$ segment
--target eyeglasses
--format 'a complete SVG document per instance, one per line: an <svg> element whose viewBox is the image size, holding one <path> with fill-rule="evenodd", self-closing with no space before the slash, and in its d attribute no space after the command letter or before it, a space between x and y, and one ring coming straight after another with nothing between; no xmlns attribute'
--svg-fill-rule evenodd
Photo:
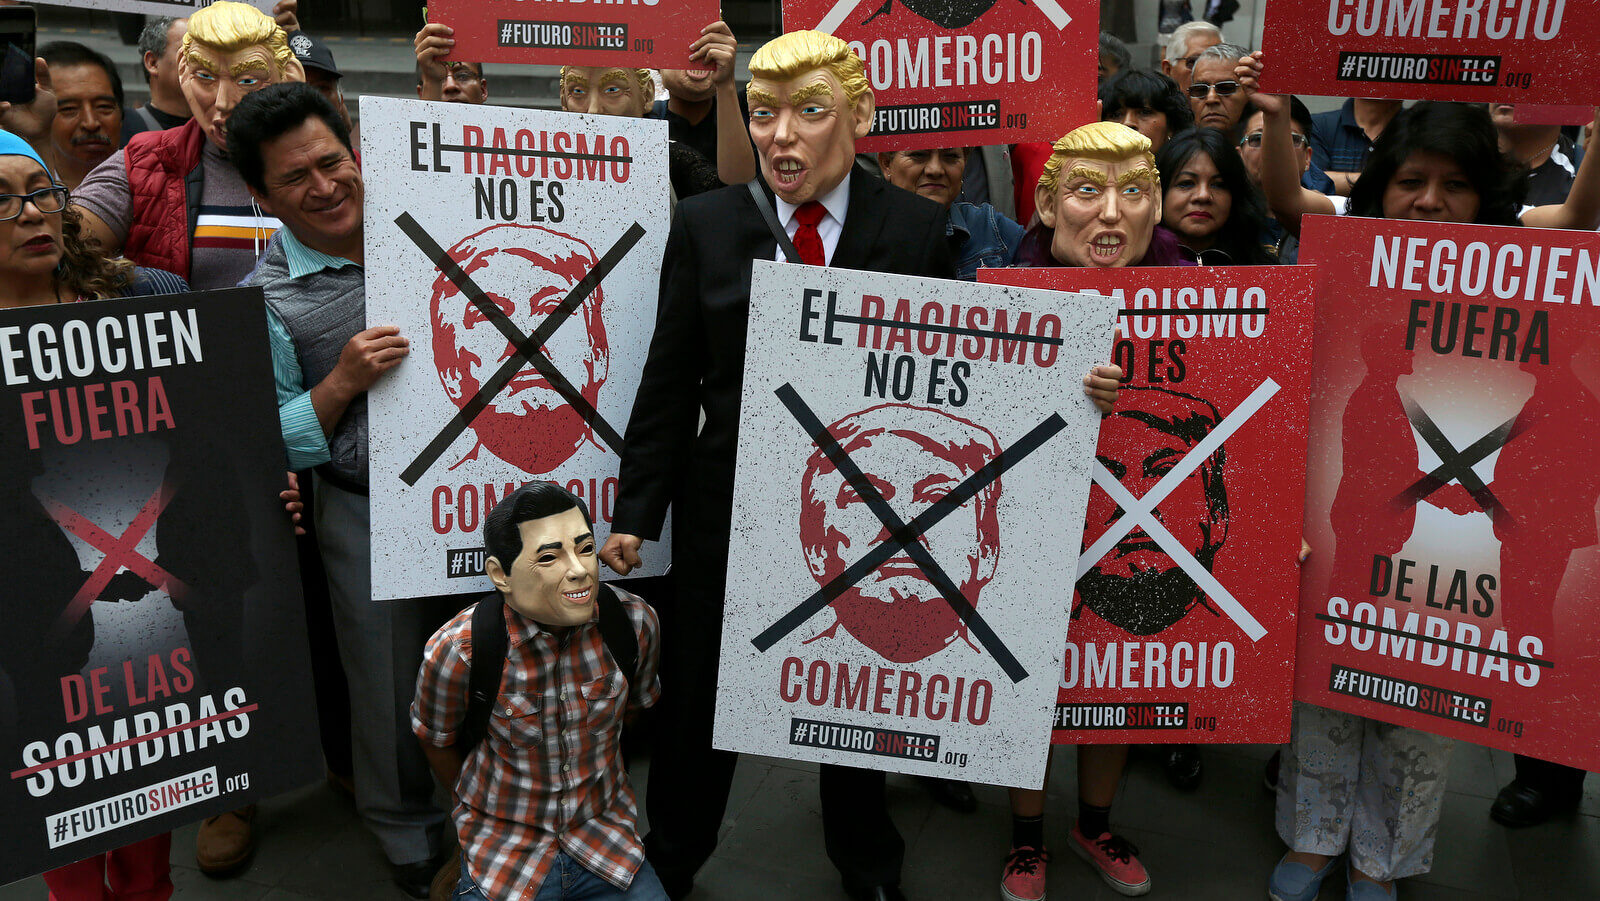
<svg viewBox="0 0 1600 901"><path fill-rule="evenodd" d="M1254 132L1244 137L1239 143L1240 147L1258 148L1262 145L1263 137L1262 132ZM1308 143L1308 139L1305 135L1291 132L1291 142L1297 148L1304 148Z"/></svg>
<svg viewBox="0 0 1600 901"><path fill-rule="evenodd" d="M1201 54L1194 54L1189 56L1180 58L1176 61L1182 63L1191 70Z"/></svg>
<svg viewBox="0 0 1600 901"><path fill-rule="evenodd" d="M21 213L25 203L31 202L39 212L47 214L59 213L65 208L68 198L68 189L61 186L52 186L26 194L0 194L0 221L8 221L17 218Z"/></svg>
<svg viewBox="0 0 1600 901"><path fill-rule="evenodd" d="M1206 98L1214 89L1217 95L1225 97L1233 94L1241 88L1239 82L1232 80L1227 80L1214 83L1192 82L1187 91L1189 97L1199 99Z"/></svg>
<svg viewBox="0 0 1600 901"><path fill-rule="evenodd" d="M446 76L459 84L475 83L481 80L481 75L472 69L467 62L455 62L447 65L446 70Z"/></svg>

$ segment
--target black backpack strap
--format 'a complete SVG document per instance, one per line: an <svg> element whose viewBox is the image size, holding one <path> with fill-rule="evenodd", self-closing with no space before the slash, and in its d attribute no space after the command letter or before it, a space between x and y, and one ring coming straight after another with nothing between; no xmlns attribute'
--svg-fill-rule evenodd
<svg viewBox="0 0 1600 901"><path fill-rule="evenodd" d="M766 194L759 177L748 182L747 186L763 219L782 250L786 260L792 263L800 263L804 261L782 225L779 221L773 206Z"/></svg>
<svg viewBox="0 0 1600 901"><path fill-rule="evenodd" d="M597 599L599 606L598 624L604 645L628 680L631 688L637 671L639 651L637 635L625 606L609 584L601 583Z"/></svg>
<svg viewBox="0 0 1600 901"><path fill-rule="evenodd" d="M472 616L473 655L469 675L467 713L458 733L454 747L465 757L482 741L499 691L509 644L509 637L504 622L502 596L495 591L479 600ZM597 599L599 606L598 623L604 645L631 684L637 670L639 653L637 636L624 605L610 586L602 582Z"/></svg>
<svg viewBox="0 0 1600 901"><path fill-rule="evenodd" d="M479 600L472 615L473 654L469 674L467 712L454 746L464 757L480 743L486 733L488 722L498 694L509 644L509 637L504 621L502 595L493 591Z"/></svg>

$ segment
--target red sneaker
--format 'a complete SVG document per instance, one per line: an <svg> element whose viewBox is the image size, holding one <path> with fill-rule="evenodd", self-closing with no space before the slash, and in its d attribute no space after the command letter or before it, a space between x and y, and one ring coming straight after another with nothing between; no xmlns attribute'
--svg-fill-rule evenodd
<svg viewBox="0 0 1600 901"><path fill-rule="evenodd" d="M1046 865L1049 859L1048 852L1029 846L1012 848L1006 859L1001 885L1001 897L1007 901L1044 901L1046 886Z"/></svg>
<svg viewBox="0 0 1600 901"><path fill-rule="evenodd" d="M1106 883L1115 891L1126 896L1142 896L1151 890L1151 882L1147 872L1137 857L1139 850L1124 838L1108 832L1091 841L1075 825L1070 835L1072 849L1081 857L1097 869Z"/></svg>

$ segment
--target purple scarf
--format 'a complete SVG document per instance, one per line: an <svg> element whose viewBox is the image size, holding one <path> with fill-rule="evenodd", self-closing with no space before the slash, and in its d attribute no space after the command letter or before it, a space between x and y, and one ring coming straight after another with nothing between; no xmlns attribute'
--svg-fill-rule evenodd
<svg viewBox="0 0 1600 901"><path fill-rule="evenodd" d="M1131 265L1141 266L1192 266L1197 264L1185 255L1176 235L1162 224L1157 224L1146 252L1142 258ZM1016 255L1016 264L1021 267L1056 267L1067 265L1056 261L1049 250L1055 231L1036 222L1023 236Z"/></svg>

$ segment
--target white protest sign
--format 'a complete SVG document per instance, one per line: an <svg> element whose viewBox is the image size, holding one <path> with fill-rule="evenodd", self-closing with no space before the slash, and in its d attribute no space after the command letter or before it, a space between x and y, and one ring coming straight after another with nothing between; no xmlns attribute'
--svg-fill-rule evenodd
<svg viewBox="0 0 1600 901"><path fill-rule="evenodd" d="M990 783L1037 786L1043 779L1100 416L1080 388L1083 372L1109 358L1117 303L1110 298L757 261L753 276L714 745L729 750Z"/></svg>
<svg viewBox="0 0 1600 901"><path fill-rule="evenodd" d="M669 212L666 126L660 121L363 96L362 120L368 325L396 324L412 343L406 362L379 380L369 394L373 595L377 600L489 590L483 570L482 520L499 499L529 480L556 481L584 499L592 511L599 543L607 537L617 486L618 454L652 333ZM665 571L669 538L647 554L646 576Z"/></svg>

